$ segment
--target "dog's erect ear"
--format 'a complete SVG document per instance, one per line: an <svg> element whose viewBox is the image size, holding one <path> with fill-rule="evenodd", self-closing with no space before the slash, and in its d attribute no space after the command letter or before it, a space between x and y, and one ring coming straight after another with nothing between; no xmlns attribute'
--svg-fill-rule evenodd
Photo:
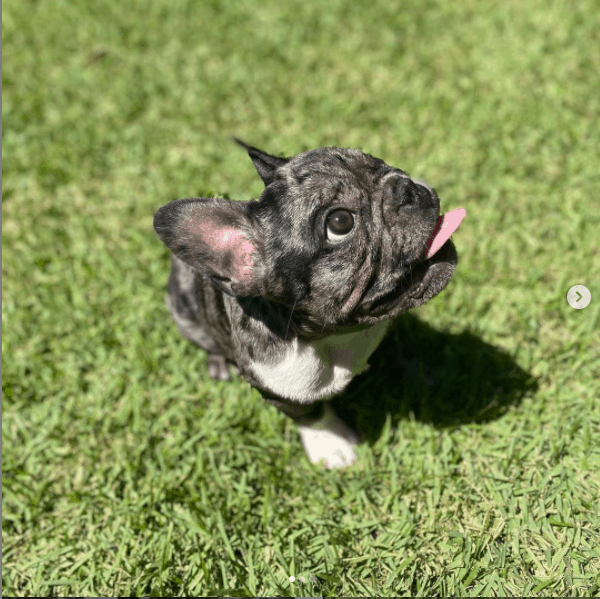
<svg viewBox="0 0 600 599"><path fill-rule="evenodd" d="M262 295L264 291L264 264L260 232L247 213L246 203L214 198L194 198L174 201L161 208L155 213L153 222L155 231L163 243L180 259L209 278L218 287L230 295L245 297Z"/></svg>
<svg viewBox="0 0 600 599"><path fill-rule="evenodd" d="M231 139L244 148L245 148L251 158L258 173L266 186L270 184L274 179L275 171L281 166L285 165L290 159L288 158L282 158L270 155L254 147L249 145L235 137Z"/></svg>

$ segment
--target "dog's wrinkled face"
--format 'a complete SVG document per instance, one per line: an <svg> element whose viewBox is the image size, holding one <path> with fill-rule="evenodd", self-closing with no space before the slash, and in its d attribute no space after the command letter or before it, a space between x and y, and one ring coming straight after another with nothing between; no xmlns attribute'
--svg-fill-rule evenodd
<svg viewBox="0 0 600 599"><path fill-rule="evenodd" d="M288 159L274 157L239 141L247 150L266 186L258 201L244 202L203 198L171 202L156 213L154 223L157 234L178 257L209 277L218 286L228 293L239 296L261 296L291 309L297 327L308 335L372 324L423 303L441 291L452 277L457 258L453 243L448 239L429 259L425 259L426 248L438 221L440 205L436 192L421 181L412 180L404 171L386 165L383 161L353 149L321 148Z"/></svg>

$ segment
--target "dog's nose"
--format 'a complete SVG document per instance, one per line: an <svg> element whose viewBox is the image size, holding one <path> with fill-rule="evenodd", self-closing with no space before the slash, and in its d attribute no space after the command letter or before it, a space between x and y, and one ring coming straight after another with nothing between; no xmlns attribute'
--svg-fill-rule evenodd
<svg viewBox="0 0 600 599"><path fill-rule="evenodd" d="M439 212L440 207L439 202L439 198L435 190L431 187L423 180L413 179L415 186L419 191L420 203L420 207L424 209L432 208Z"/></svg>
<svg viewBox="0 0 600 599"><path fill-rule="evenodd" d="M431 193L433 193L433 190L425 181L417 179L413 179L412 181L417 184L424 187Z"/></svg>
<svg viewBox="0 0 600 599"><path fill-rule="evenodd" d="M420 210L430 206L433 192L428 186L407 177L397 177L389 182L389 192L391 192L393 203L397 210L411 207Z"/></svg>
<svg viewBox="0 0 600 599"><path fill-rule="evenodd" d="M388 182L388 193L390 193L395 208L398 209L414 204L416 198L414 192L414 186L410 178L406 177L402 177L395 177Z"/></svg>

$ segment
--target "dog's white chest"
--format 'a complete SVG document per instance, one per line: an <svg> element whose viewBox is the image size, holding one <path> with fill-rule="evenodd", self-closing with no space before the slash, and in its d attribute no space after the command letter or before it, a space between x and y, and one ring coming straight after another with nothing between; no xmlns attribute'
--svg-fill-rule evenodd
<svg viewBox="0 0 600 599"><path fill-rule="evenodd" d="M250 368L263 387L280 396L303 403L326 398L339 393L349 384L353 377L367 369L367 361L385 335L390 325L390 321L382 321L365 330L353 333L335 335L313 342L307 342L296 339L289 344L286 351L276 363L267 364L256 361L251 363Z"/></svg>

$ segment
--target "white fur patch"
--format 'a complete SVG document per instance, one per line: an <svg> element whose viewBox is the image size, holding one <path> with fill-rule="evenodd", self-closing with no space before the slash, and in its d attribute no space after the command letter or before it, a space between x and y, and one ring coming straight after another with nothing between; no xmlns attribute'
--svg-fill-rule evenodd
<svg viewBox="0 0 600 599"><path fill-rule="evenodd" d="M390 322L386 320L378 323L367 329L357 332L331 336L314 342L308 342L295 339L289 343L285 352L277 362L267 364L256 361L251 362L250 367L253 373L263 387L280 396L301 403L311 403L316 400L331 397L341 392L349 384L353 377L368 369L367 361L387 332Z"/></svg>
<svg viewBox="0 0 600 599"><path fill-rule="evenodd" d="M316 463L322 460L328 468L339 468L350 465L355 461L356 457L354 449L358 442L358 437L335 413L332 407L326 403L323 416L319 421L309 426L298 426L302 443L311 462Z"/></svg>

